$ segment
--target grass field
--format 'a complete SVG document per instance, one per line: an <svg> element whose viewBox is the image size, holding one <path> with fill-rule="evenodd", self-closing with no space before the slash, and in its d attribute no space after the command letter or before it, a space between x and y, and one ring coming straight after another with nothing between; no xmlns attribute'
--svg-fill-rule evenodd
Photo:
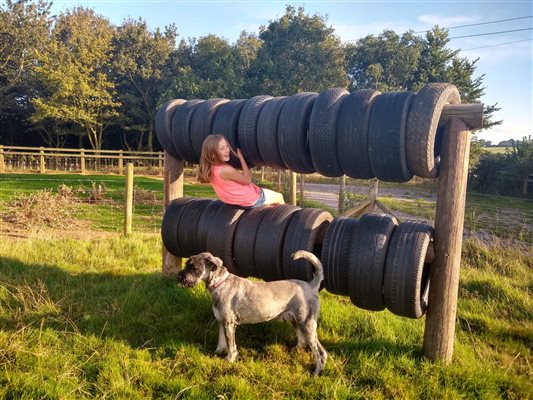
<svg viewBox="0 0 533 400"><path fill-rule="evenodd" d="M500 147L494 146L496 147L483 147L483 151L496 154L503 154L507 151L508 147Z"/></svg>
<svg viewBox="0 0 533 400"><path fill-rule="evenodd" d="M40 235L21 238L0 235L0 399L78 399L87 398L140 399L254 399L261 398L284 399L533 399L533 299L533 261L531 253L508 246L487 246L475 240L467 240L463 246L454 358L450 365L429 362L422 356L424 321L400 318L387 311L371 312L354 307L348 298L322 291L319 336L330 356L322 377L312 378L313 360L307 351L290 349L297 340L290 326L279 321L238 327L237 338L240 354L238 361L230 365L214 354L218 331L207 292L202 286L188 290L161 276L160 209L135 206L134 234L126 238L120 236L122 220L121 198L124 177L67 175L23 175L0 175L0 213L8 213L14 192L35 193L43 189L56 190L63 183L84 189L73 194L76 207L68 223L82 218L90 223L78 239L47 235L44 229ZM160 197L162 182L151 178L136 178L138 200L152 192ZM89 203L86 198L91 194L92 182L105 184L106 190L102 204ZM185 195L212 197L211 188L201 185L185 185ZM494 206L509 204L509 200L496 198ZM101 230L108 233L103 237L90 235ZM518 201L512 207L528 206Z"/></svg>

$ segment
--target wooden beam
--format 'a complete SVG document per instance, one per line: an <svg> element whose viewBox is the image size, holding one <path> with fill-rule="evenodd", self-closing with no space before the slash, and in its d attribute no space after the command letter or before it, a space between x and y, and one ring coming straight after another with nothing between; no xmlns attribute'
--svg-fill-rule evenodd
<svg viewBox="0 0 533 400"><path fill-rule="evenodd" d="M439 122L439 126L442 126L449 122L452 118L457 117L461 119L470 130L480 129L483 125L483 117L484 103L477 103L475 104L468 104L444 105Z"/></svg>
<svg viewBox="0 0 533 400"><path fill-rule="evenodd" d="M165 210L171 201L177 198L183 197L183 160L177 160L165 151L164 156L164 165L163 169L164 183L164 206ZM162 276L169 277L180 271L182 267L182 259L171 254L163 245L162 254Z"/></svg>
<svg viewBox="0 0 533 400"><path fill-rule="evenodd" d="M454 116L445 128L446 132L443 136L440 175L438 179L438 194L435 218L434 251L434 258L430 273L430 287L424 337L424 353L430 360L441 360L445 363L450 363L453 353L454 341L462 241L465 209L466 191L471 133L466 124L460 119Z"/></svg>

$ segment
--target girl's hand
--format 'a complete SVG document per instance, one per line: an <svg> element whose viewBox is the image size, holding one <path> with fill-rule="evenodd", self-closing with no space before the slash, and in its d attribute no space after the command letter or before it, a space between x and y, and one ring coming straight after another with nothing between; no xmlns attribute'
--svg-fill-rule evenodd
<svg viewBox="0 0 533 400"><path fill-rule="evenodd" d="M241 148L237 148L237 157L241 160L245 159L244 158L240 149Z"/></svg>

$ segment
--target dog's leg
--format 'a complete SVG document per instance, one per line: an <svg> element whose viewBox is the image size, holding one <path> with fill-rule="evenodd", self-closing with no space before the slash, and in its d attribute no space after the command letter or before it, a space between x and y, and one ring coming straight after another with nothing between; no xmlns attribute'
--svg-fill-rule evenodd
<svg viewBox="0 0 533 400"><path fill-rule="evenodd" d="M238 354L235 340L235 336L236 324L228 322L224 322L224 331L227 348L228 353L226 359L227 361L232 362L236 359Z"/></svg>
<svg viewBox="0 0 533 400"><path fill-rule="evenodd" d="M215 351L215 353L219 355L227 351L227 346L226 339L224 331L223 323L219 323L219 334L217 347Z"/></svg>
<svg viewBox="0 0 533 400"><path fill-rule="evenodd" d="M316 366L313 376L319 375L323 369L325 365L327 354L322 346L318 340L316 329L316 323L314 320L313 322L301 323L300 328L307 344L309 347L315 358Z"/></svg>

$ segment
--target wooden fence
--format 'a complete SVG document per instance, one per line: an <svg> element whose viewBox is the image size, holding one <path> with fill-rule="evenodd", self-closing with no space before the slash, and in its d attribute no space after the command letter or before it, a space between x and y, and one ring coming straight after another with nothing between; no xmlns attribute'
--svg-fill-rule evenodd
<svg viewBox="0 0 533 400"><path fill-rule="evenodd" d="M124 174L124 163L132 163L136 169L144 174L163 175L163 164L164 156L163 152L143 152L116 150L102 150L55 148L11 146L0 146L0 173L19 171L37 172L44 173L48 171L85 173L89 171Z"/></svg>

